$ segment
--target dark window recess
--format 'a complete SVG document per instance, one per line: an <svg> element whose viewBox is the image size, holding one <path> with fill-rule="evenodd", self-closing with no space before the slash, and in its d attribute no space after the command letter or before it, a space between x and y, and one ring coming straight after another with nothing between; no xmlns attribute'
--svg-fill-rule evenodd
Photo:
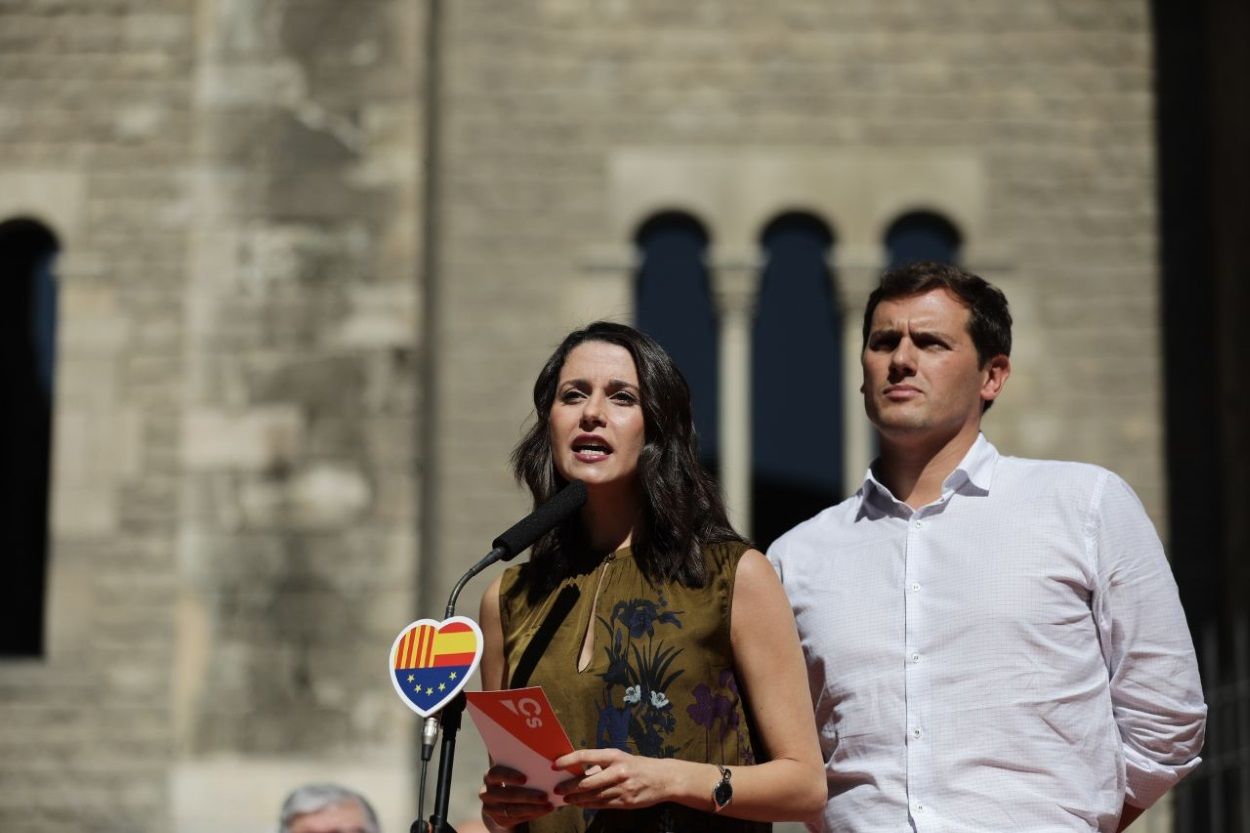
<svg viewBox="0 0 1250 833"><path fill-rule="evenodd" d="M712 301L706 259L709 236L700 223L689 215L672 212L658 215L644 223L635 238L642 259L636 287L636 320L638 328L656 339L672 356L691 388L695 425L699 439L701 460L714 474L717 470L719 442L718 432L717 320Z"/></svg>
<svg viewBox="0 0 1250 833"><path fill-rule="evenodd" d="M885 241L890 269L916 261L936 261L957 264L961 256L961 236L955 226L940 215L928 212L913 212L898 218L888 229Z"/></svg>
<svg viewBox="0 0 1250 833"><path fill-rule="evenodd" d="M13 219L0 223L0 283L5 297L0 306L0 378L6 390L5 405L0 410L0 557L4 561L3 624L0 628L0 656L42 656L47 571L50 444L57 298L53 266L59 246L55 235L41 223L27 219Z"/></svg>
<svg viewBox="0 0 1250 833"><path fill-rule="evenodd" d="M762 241L767 260L761 282L753 334L752 367L752 537L762 549L793 526L841 499L843 458L841 324L828 263L833 242L831 231L821 220L805 214L788 214L775 219L765 230Z"/></svg>

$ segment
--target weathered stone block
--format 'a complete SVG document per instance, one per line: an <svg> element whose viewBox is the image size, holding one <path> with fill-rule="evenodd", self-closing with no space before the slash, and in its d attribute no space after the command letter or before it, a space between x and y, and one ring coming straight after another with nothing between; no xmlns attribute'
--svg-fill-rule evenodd
<svg viewBox="0 0 1250 833"><path fill-rule="evenodd" d="M226 412L208 408L190 409L184 418L182 429L184 463L191 469L241 469L254 471L286 467L299 450L305 421L298 408L288 405L264 405L240 412Z"/></svg>

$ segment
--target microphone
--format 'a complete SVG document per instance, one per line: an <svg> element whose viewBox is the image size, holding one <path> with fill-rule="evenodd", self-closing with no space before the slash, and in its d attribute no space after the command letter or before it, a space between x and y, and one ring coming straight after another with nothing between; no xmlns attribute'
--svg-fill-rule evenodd
<svg viewBox="0 0 1250 833"><path fill-rule="evenodd" d="M499 559L505 561L510 560L585 505L587 498L587 491L584 482L574 480L570 482L545 503L492 541L492 547L504 550Z"/></svg>
<svg viewBox="0 0 1250 833"><path fill-rule="evenodd" d="M449 618L454 615L455 602L461 589L471 578L498 561L509 561L584 506L588 497L585 483L575 480L570 482L545 503L492 541L493 549L465 573L452 591L445 614Z"/></svg>

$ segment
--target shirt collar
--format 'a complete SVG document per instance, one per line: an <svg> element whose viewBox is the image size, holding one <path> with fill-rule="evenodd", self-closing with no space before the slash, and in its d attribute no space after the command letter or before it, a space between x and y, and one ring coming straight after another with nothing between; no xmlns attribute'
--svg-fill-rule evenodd
<svg viewBox="0 0 1250 833"><path fill-rule="evenodd" d="M989 494L995 467L1000 455L995 447L982 433L978 433L977 438L956 467L943 483L943 494L954 492L984 496ZM875 495L894 503L900 503L885 485L878 480L870 466L866 473L860 492L863 500Z"/></svg>
<svg viewBox="0 0 1250 833"><path fill-rule="evenodd" d="M963 491L970 494L989 495L995 467L1000 455L995 447L985 438L984 434L978 433L977 439L956 468L946 479L943 484L943 491Z"/></svg>

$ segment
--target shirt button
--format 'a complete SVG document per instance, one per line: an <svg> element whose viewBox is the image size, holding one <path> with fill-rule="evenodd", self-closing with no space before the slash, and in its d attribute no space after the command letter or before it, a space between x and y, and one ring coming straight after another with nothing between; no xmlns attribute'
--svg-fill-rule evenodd
<svg viewBox="0 0 1250 833"><path fill-rule="evenodd" d="M914 739L920 739L922 734L921 730L918 728L914 728L911 733Z"/></svg>
<svg viewBox="0 0 1250 833"><path fill-rule="evenodd" d="M919 663L921 656L917 653L913 653L910 658L912 663Z"/></svg>
<svg viewBox="0 0 1250 833"><path fill-rule="evenodd" d="M918 520L913 523L914 528L918 529L922 528L923 524L923 522L919 520Z"/></svg>
<svg viewBox="0 0 1250 833"><path fill-rule="evenodd" d="M918 803L915 807L915 811L918 812L922 812L924 809L924 805Z"/></svg>
<svg viewBox="0 0 1250 833"><path fill-rule="evenodd" d="M911 588L912 592L919 592L920 588L920 584L918 583L912 583Z"/></svg>

